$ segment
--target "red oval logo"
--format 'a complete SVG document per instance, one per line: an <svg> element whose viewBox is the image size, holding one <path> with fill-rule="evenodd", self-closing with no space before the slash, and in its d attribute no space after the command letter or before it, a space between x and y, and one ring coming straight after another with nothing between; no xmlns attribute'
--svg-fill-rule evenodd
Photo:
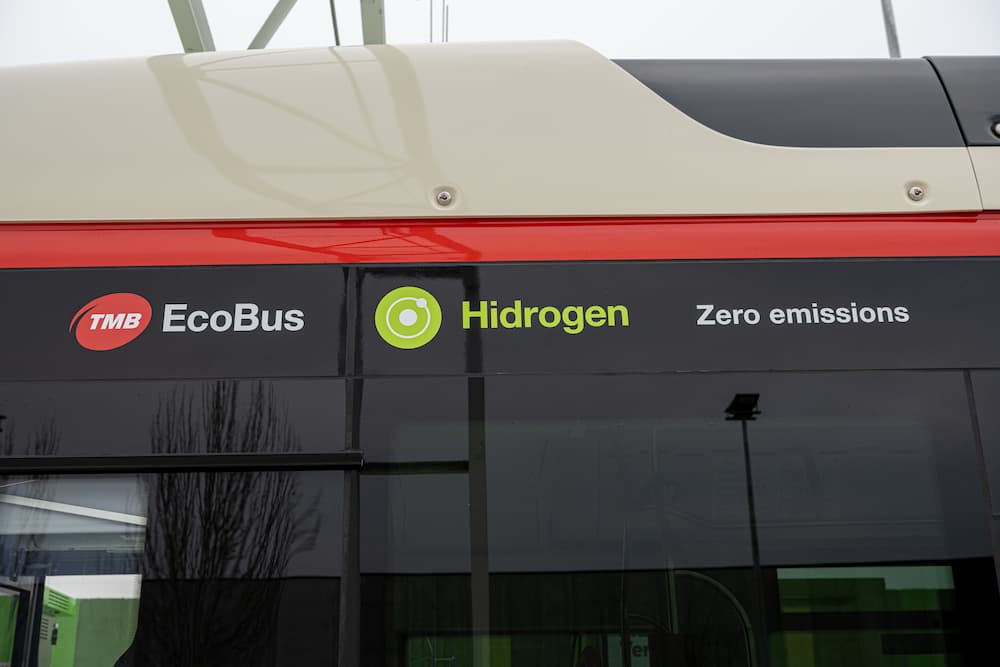
<svg viewBox="0 0 1000 667"><path fill-rule="evenodd" d="M69 331L75 331L76 339L81 346L89 350L100 351L112 350L123 346L138 337L149 325L152 315L151 305L144 297L131 293L113 293L96 298L81 308L72 319Z"/></svg>

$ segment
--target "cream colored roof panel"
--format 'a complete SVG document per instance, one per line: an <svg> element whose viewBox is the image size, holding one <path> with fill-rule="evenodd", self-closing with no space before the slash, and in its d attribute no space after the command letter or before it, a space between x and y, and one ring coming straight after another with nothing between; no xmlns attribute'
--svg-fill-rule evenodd
<svg viewBox="0 0 1000 667"><path fill-rule="evenodd" d="M967 148L794 148L760 145L725 136L690 119L602 55L573 42L542 43L394 46L164 56L124 61L22 67L0 70L4 103L0 108L0 220L89 220L387 218L713 214L780 214L980 210L981 202ZM922 185L927 195L916 204L905 194L912 184ZM445 208L434 197L443 187L456 194Z"/></svg>
<svg viewBox="0 0 1000 667"><path fill-rule="evenodd" d="M986 209L1000 211L1000 146L985 147L981 146L974 146L969 148L982 196L983 206Z"/></svg>

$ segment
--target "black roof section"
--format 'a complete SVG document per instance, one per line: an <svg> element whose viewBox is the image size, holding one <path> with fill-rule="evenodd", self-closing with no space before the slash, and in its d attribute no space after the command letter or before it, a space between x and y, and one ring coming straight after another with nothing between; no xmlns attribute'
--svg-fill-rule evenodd
<svg viewBox="0 0 1000 667"><path fill-rule="evenodd" d="M1000 121L1000 55L979 57L932 57L928 58L937 71L950 100L968 146L1000 146L1000 137L991 130L992 126Z"/></svg>
<svg viewBox="0 0 1000 667"><path fill-rule="evenodd" d="M762 144L801 147L965 147L965 142L948 99L931 63L923 59L884 59L880 60L620 60L615 62L675 107L706 126L733 137Z"/></svg>

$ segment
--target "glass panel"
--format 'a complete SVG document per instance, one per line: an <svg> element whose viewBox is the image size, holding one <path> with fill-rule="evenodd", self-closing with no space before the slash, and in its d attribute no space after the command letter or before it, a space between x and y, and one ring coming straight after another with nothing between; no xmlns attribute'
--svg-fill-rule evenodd
<svg viewBox="0 0 1000 667"><path fill-rule="evenodd" d="M385 379L365 379L361 418L361 429L366 462L458 461L467 459L467 382L460 378Z"/></svg>
<svg viewBox="0 0 1000 667"><path fill-rule="evenodd" d="M762 415L748 425L762 563L777 565L984 557L991 553L988 523L963 378L960 373L877 373L759 374L680 376L490 378L487 382L491 565L504 570L621 567L623 539L629 539L628 568L654 567L669 561L676 567L749 565L749 521L740 424L726 421L722 412L736 392L759 392Z"/></svg>
<svg viewBox="0 0 1000 667"><path fill-rule="evenodd" d="M753 562L744 458L739 425L723 420L728 396L702 385L703 379L649 376L487 378L487 478L489 513L490 623L493 635L510 637L512 659L499 665L745 665L756 664L754 630L762 625Z"/></svg>
<svg viewBox="0 0 1000 667"><path fill-rule="evenodd" d="M147 481L137 477L121 476L110 478L6 478L0 486L0 587L8 592L6 621L7 658L12 665L66 666L92 664L112 665L127 650L134 636L141 582L139 571L148 522Z"/></svg>
<svg viewBox="0 0 1000 667"><path fill-rule="evenodd" d="M485 464L470 456L468 473L393 476L393 467L364 477L362 505L363 647L366 665L619 666L875 665L884 667L987 664L993 653L986 640L1000 619L987 510L962 372L767 373L576 376L501 376L482 379L386 379L366 400L363 446L396 463L472 451L480 419L485 427ZM758 393L762 415L744 425L726 419L725 410L736 393ZM484 413L474 414L476 382L485 385ZM486 501L486 526L477 524L476 508Z"/></svg>
<svg viewBox="0 0 1000 667"><path fill-rule="evenodd" d="M467 573L470 567L469 550L468 479L464 474L440 474L436 475L365 475L362 485L361 518L362 530L362 570L367 573Z"/></svg>
<svg viewBox="0 0 1000 667"><path fill-rule="evenodd" d="M497 377L486 379L491 665L550 663L712 665L932 665L981 664L991 653L978 635L985 618L998 619L986 510L962 373L899 373ZM739 422L726 421L724 410L736 393L759 392L762 415L747 424L746 441ZM511 655L534 657L508 660L494 644L498 637L508 637ZM750 454L754 505L748 494L745 450ZM752 537L759 542L760 565L754 566Z"/></svg>
<svg viewBox="0 0 1000 667"><path fill-rule="evenodd" d="M772 664L784 666L839 664L943 666L977 664L975 659L989 656L993 650L987 638L997 619L995 591L983 585L993 577L989 561L977 560L946 565L806 568L780 568L776 570L778 605L775 633L771 637Z"/></svg>
<svg viewBox="0 0 1000 667"><path fill-rule="evenodd" d="M0 453L17 456L61 455L65 456L132 455L186 452L327 452L343 449L344 382L339 380L218 380L214 381L22 383L0 384Z"/></svg>
<svg viewBox="0 0 1000 667"><path fill-rule="evenodd" d="M470 627L470 550L467 476L463 474L440 474L436 475L363 476L361 501L362 585L362 665L401 665L405 656L415 655L410 639L414 628L436 635L444 633L467 634ZM439 659L438 646L427 644L435 659Z"/></svg>
<svg viewBox="0 0 1000 667"><path fill-rule="evenodd" d="M16 667L91 665L326 665L335 664L342 546L342 473L261 472L257 473L195 473L128 476L5 478L0 492L0 591L0 621L6 629L0 649Z"/></svg>
<svg viewBox="0 0 1000 667"><path fill-rule="evenodd" d="M929 561L990 556L991 549L986 505L963 375L957 372L914 373L913 372L750 375L739 378L740 385L760 392L761 417L747 426L753 469L762 562L772 565L850 564L895 561ZM737 380L721 377L720 386L734 386Z"/></svg>
<svg viewBox="0 0 1000 667"><path fill-rule="evenodd" d="M723 420L728 397L699 379L647 376L590 377L488 378L487 383L487 448L490 566L495 571L613 571L645 569L748 566L752 564L744 459L738 425Z"/></svg>

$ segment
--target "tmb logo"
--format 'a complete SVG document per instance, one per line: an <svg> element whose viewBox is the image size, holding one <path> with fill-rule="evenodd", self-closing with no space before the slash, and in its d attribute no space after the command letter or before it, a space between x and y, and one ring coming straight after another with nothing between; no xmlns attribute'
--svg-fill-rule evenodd
<svg viewBox="0 0 1000 667"><path fill-rule="evenodd" d="M72 319L69 331L74 331L78 343L86 349L98 351L112 350L123 346L138 337L148 326L152 317L152 309L150 303L140 295L129 293L113 293L96 298L81 308Z"/></svg>

